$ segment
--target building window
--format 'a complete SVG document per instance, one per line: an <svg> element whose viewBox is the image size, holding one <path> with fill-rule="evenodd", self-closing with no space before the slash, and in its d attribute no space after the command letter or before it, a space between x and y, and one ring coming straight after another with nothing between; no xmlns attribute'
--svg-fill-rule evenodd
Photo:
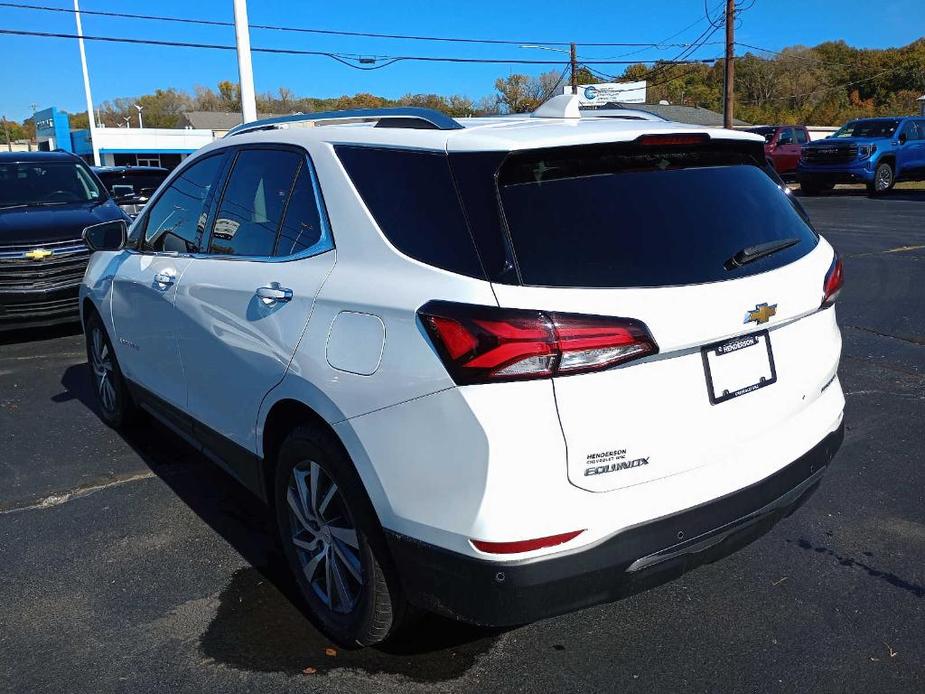
<svg viewBox="0 0 925 694"><path fill-rule="evenodd" d="M140 154L136 156L137 162L137 166L146 166L161 167L161 162L160 155L154 154L150 154L142 155Z"/></svg>

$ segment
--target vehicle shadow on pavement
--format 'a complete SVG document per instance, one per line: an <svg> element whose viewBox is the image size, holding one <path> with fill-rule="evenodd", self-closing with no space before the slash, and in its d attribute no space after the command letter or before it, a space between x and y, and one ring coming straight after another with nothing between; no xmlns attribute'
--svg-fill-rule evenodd
<svg viewBox="0 0 925 694"><path fill-rule="evenodd" d="M82 327L78 321L49 327L29 328L24 328L0 332L0 345L19 344L29 342L39 342L77 335L82 333Z"/></svg>
<svg viewBox="0 0 925 694"><path fill-rule="evenodd" d="M340 668L399 675L420 681L435 682L458 678L500 637L500 631L474 627L431 615L423 615L412 627L384 645L362 650L344 650L337 647L314 627L308 615L299 607L301 600L278 543L272 516L265 505L194 448L152 418L146 417L126 432L118 432L146 464L192 511L251 565L235 572L219 596L215 617L200 638L201 654L224 665L248 671L316 674ZM60 380L69 397L75 399L99 414L86 363L68 367Z"/></svg>
<svg viewBox="0 0 925 694"><path fill-rule="evenodd" d="M925 190L893 190L883 195L874 197L870 197L864 188L838 189L817 195L811 196L807 196L798 189L795 191L798 197L814 199L817 198L839 198L843 197L864 198L868 198L874 203L879 203L898 200L902 201L925 202Z"/></svg>

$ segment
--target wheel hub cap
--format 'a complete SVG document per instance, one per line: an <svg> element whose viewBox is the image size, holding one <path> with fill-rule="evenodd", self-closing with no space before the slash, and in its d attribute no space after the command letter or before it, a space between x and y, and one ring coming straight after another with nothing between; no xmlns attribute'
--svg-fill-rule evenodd
<svg viewBox="0 0 925 694"><path fill-rule="evenodd" d="M305 461L293 469L287 493L292 542L305 580L322 603L334 612L344 614L351 612L359 600L363 585L363 574L357 533L345 501L333 479L314 461Z"/></svg>

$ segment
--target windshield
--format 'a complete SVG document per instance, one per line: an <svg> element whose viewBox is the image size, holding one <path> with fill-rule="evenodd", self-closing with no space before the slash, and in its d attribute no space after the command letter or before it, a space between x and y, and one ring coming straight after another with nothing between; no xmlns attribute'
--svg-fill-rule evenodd
<svg viewBox="0 0 925 694"><path fill-rule="evenodd" d="M749 128L745 131L748 132L760 135L764 137L766 143L770 143L776 131L776 128L767 126L762 127Z"/></svg>
<svg viewBox="0 0 925 694"><path fill-rule="evenodd" d="M8 207L58 205L72 203L82 203L100 200L103 196L99 186L87 168L76 161L45 161L43 162L20 162L0 163L0 209Z"/></svg>
<svg viewBox="0 0 925 694"><path fill-rule="evenodd" d="M899 124L899 119L875 119L871 120L862 120L850 122L845 125L831 136L834 138L848 138L852 137L865 138L883 138L890 137L895 131Z"/></svg>
<svg viewBox="0 0 925 694"><path fill-rule="evenodd" d="M100 179L113 195L117 196L124 195L134 195L144 197L150 197L167 177L168 172L141 172L121 173L99 172L98 175Z"/></svg>
<svg viewBox="0 0 925 694"><path fill-rule="evenodd" d="M687 150L612 154L603 146L572 152L567 148L546 154L539 150L510 156L498 175L502 206L524 284L563 287L647 287L704 283L739 278L780 267L810 252L818 239L796 204L750 156L719 152ZM728 261L746 248L785 240L789 241L780 251L749 263L728 267Z"/></svg>

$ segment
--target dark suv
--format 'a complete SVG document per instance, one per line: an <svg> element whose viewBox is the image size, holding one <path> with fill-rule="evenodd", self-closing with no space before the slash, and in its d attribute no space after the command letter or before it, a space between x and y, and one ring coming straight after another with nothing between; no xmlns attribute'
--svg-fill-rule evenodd
<svg viewBox="0 0 925 694"><path fill-rule="evenodd" d="M156 190L169 174L169 170L165 168L149 166L107 166L105 167L93 167L94 172L102 182L115 201L133 219L141 210Z"/></svg>
<svg viewBox="0 0 925 694"><path fill-rule="evenodd" d="M83 228L102 222L127 219L89 167L79 158L64 152L4 153L0 154L0 331L77 320L78 316L77 295L90 253L81 238Z"/></svg>

